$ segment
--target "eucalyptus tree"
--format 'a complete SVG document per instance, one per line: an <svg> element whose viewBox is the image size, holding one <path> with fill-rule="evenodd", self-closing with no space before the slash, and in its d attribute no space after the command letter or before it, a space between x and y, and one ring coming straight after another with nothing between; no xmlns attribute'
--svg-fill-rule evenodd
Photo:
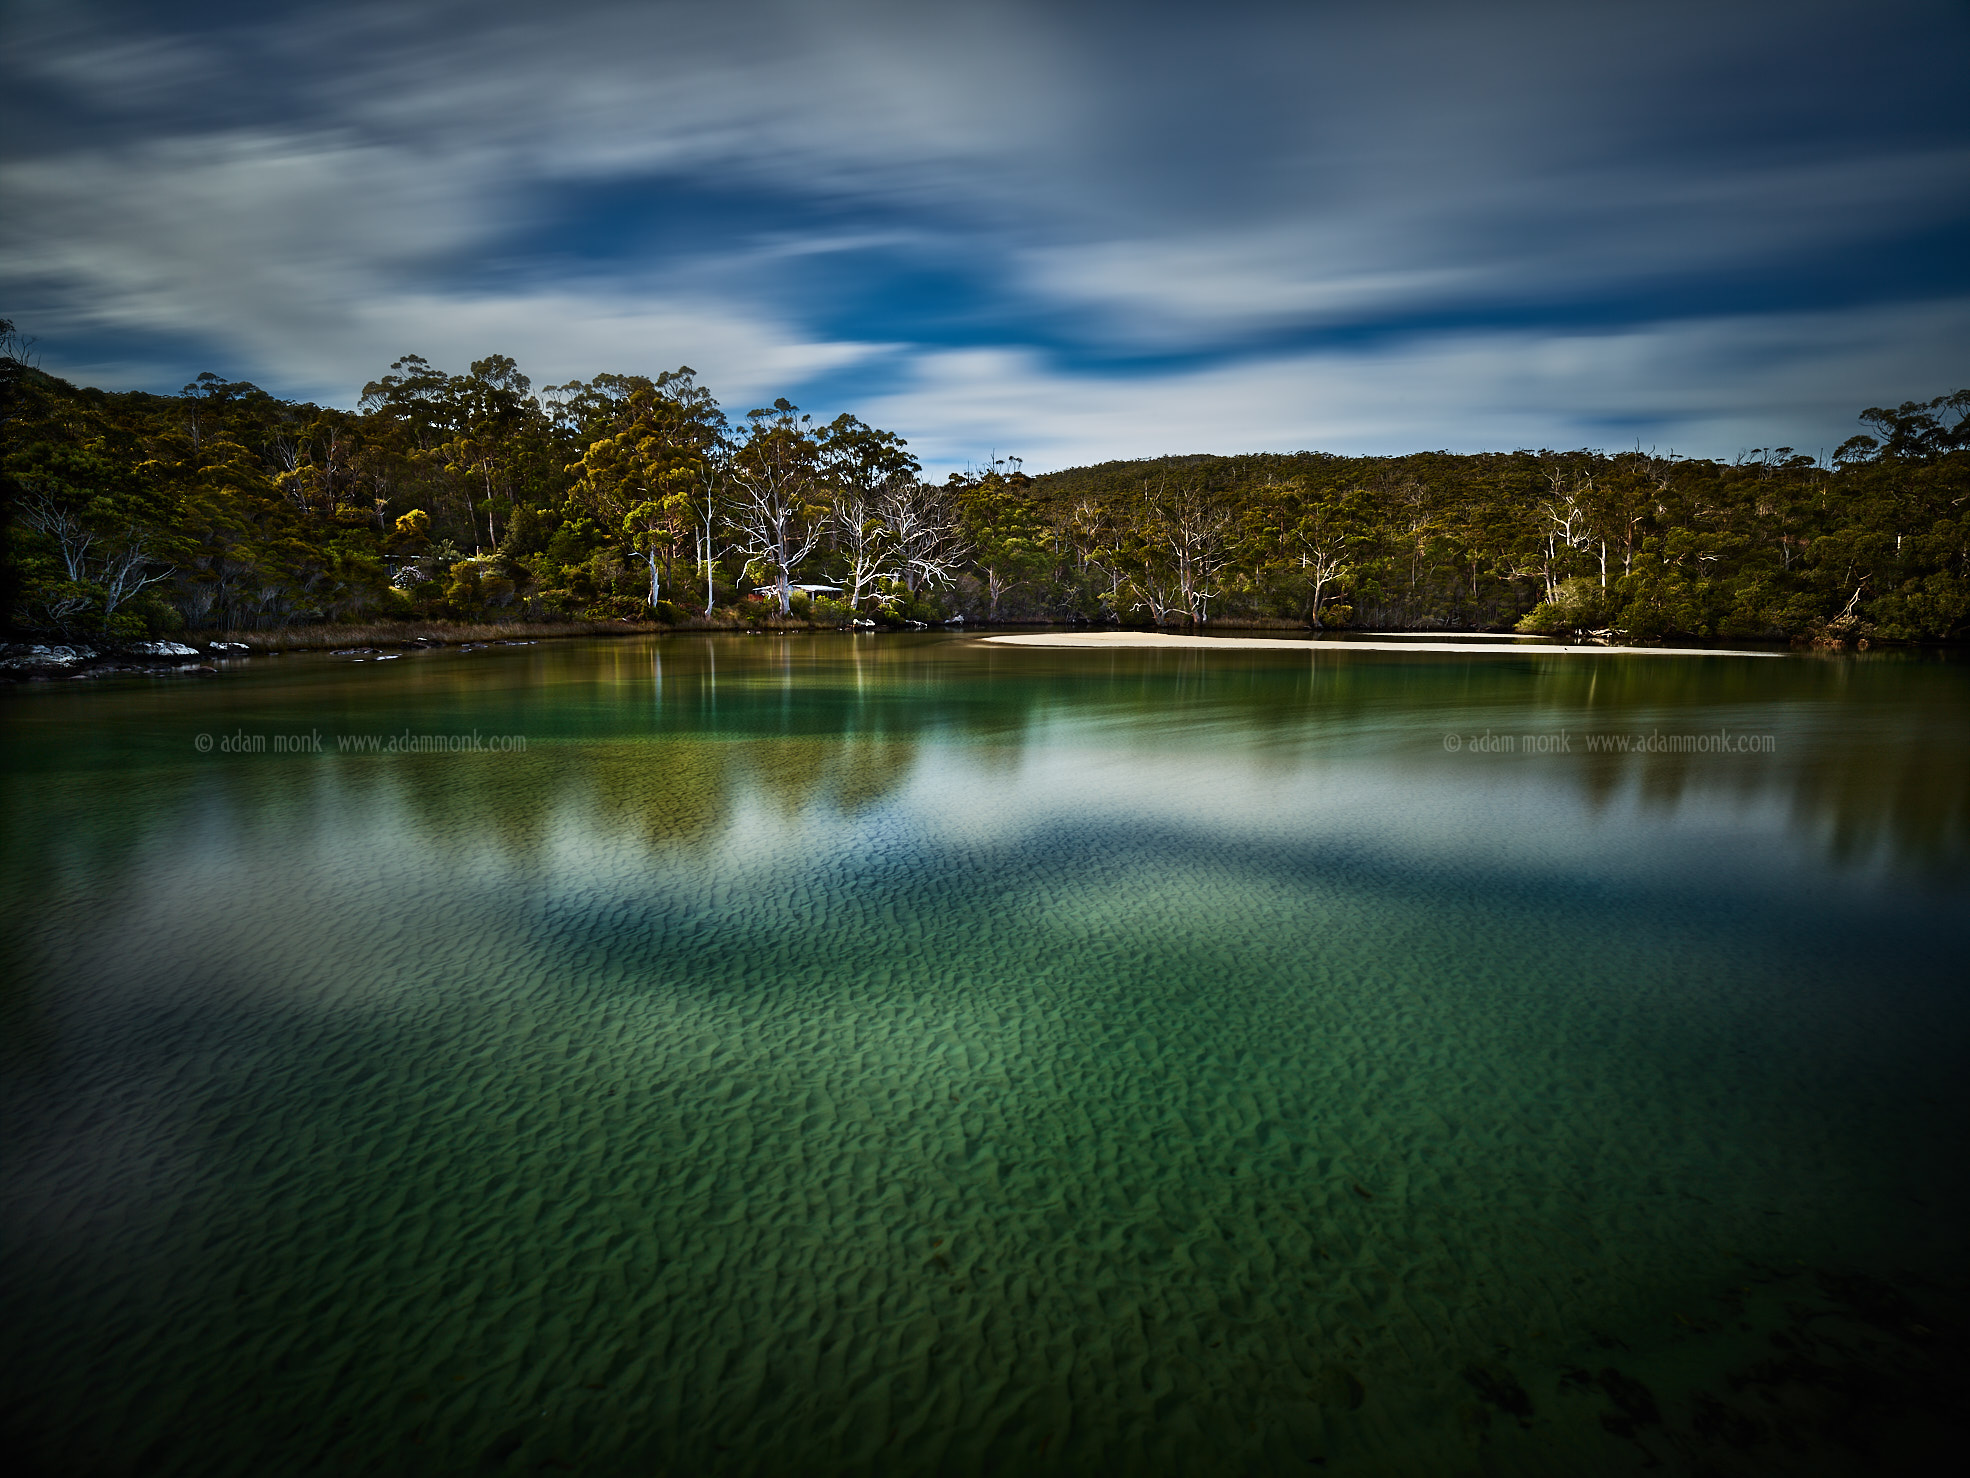
<svg viewBox="0 0 1970 1478"><path fill-rule="evenodd" d="M954 475L948 486L959 513L961 531L972 563L984 585L987 601L986 618L996 620L1004 613L1005 600L1014 590L1040 584L1050 562L1051 540L1039 508L1031 495L1032 479L994 459L982 476L967 480Z"/></svg>
<svg viewBox="0 0 1970 1478"><path fill-rule="evenodd" d="M561 457L556 454L553 425L532 393L530 380L509 356L495 354L472 363L466 375L447 375L419 355L407 355L391 363L390 372L365 385L361 404L365 437L379 450L393 451L398 467L386 471L387 458L366 456L365 479L390 489L384 496L408 490L440 511L453 505L459 518L452 532L481 548L499 544L499 512L538 498L546 484L559 482Z"/></svg>
<svg viewBox="0 0 1970 1478"><path fill-rule="evenodd" d="M55 575L40 581L34 611L50 626L68 635L85 631L124 636L142 631L129 629L126 610L146 589L169 578L175 570L159 561L160 546L169 536L158 526L165 521L153 491L127 477L116 477L95 458L74 458L61 468L44 466L15 473L19 524L45 542ZM66 479L77 472L89 478L88 487L77 487Z"/></svg>
<svg viewBox="0 0 1970 1478"><path fill-rule="evenodd" d="M420 355L406 355L390 363L389 372L364 385L360 405L362 413L389 422L402 431L416 448L427 451L434 449L456 430L457 410L453 400L452 378L434 367Z"/></svg>
<svg viewBox="0 0 1970 1478"><path fill-rule="evenodd" d="M726 507L721 480L723 459L709 461L706 480L697 490L691 501L693 535L697 548L697 565L705 583L704 614L709 618L715 606L715 582L720 559L731 550L729 546L719 546L717 536L726 525Z"/></svg>
<svg viewBox="0 0 1970 1478"><path fill-rule="evenodd" d="M1010 459L938 487L925 484L902 439L846 415L819 429L785 400L749 416L736 436L688 367L659 377L607 373L534 394L513 360L494 354L457 376L408 355L366 387L360 413L283 402L250 384L202 374L179 397L77 389L33 367L22 341L0 322L6 516L0 553L0 609L19 629L110 634L279 624L354 615L373 604L390 613L454 614L524 602L537 609L634 609L678 587L686 559L703 575L706 610L717 604L721 561L741 553L788 610L791 579L813 559L837 557L856 605L957 584L963 608L1000 618L1094 608L1197 623L1246 608L1333 625L1337 606L1391 622L1602 623L1630 634L1794 636L1809 640L1960 638L1970 623L1970 391L1872 409L1827 466L1777 446L1726 463L1587 451L1354 459L1312 453L1107 464L1030 478Z"/></svg>
<svg viewBox="0 0 1970 1478"><path fill-rule="evenodd" d="M1877 457L1889 461L1927 462L1956 450L1970 449L1970 390L1958 390L1925 402L1907 401L1895 409L1872 407L1860 413L1858 419L1880 432L1885 441L1863 434L1849 439L1835 453L1841 460L1864 460Z"/></svg>
<svg viewBox="0 0 1970 1478"><path fill-rule="evenodd" d="M1612 579L1631 573L1644 533L1664 502L1673 496L1675 461L1639 451L1618 455L1596 473L1578 477L1571 497L1586 514L1588 529L1584 552L1595 561L1600 587L1607 589ZM1781 547L1786 536L1784 514L1774 503L1769 509Z"/></svg>
<svg viewBox="0 0 1970 1478"><path fill-rule="evenodd" d="M885 515L883 489L868 489L851 485L838 489L831 508L834 547L844 566L841 578L849 608L856 611L895 571L896 546L894 532Z"/></svg>
<svg viewBox="0 0 1970 1478"><path fill-rule="evenodd" d="M822 479L822 440L807 417L782 396L771 407L749 410L744 433L730 448L725 464L725 482L730 494L729 512L736 550L746 558L748 567L770 577L782 616L790 612L792 576L797 568L820 547L829 530L830 512Z"/></svg>
<svg viewBox="0 0 1970 1478"><path fill-rule="evenodd" d="M393 361L387 373L364 385L360 407L369 439L396 465L392 481L427 506L450 534L477 544L478 526L467 459L457 444L467 430L456 377L441 371L420 355L410 354Z"/></svg>
<svg viewBox="0 0 1970 1478"><path fill-rule="evenodd" d="M920 468L901 437L869 426L845 413L830 423L819 439L820 472L830 488L833 543L845 566L844 580L851 609L859 609L863 600L901 572L896 532L888 516L893 488L912 484Z"/></svg>
<svg viewBox="0 0 1970 1478"><path fill-rule="evenodd" d="M723 552L714 542L725 517L725 499L721 488L729 452L726 417L708 388L698 382L695 369L684 365L658 375L654 385L668 407L668 432L679 453L665 479L664 513L672 529L689 529L706 583L706 614L714 607L716 565Z"/></svg>
<svg viewBox="0 0 1970 1478"><path fill-rule="evenodd" d="M541 394L541 407L551 429L568 445L575 448L585 447L595 439L619 431L628 406L637 393L657 384L646 376L604 372L596 375L592 381L571 380L568 384L545 386ZM671 373L678 376L695 376L688 366Z"/></svg>
<svg viewBox="0 0 1970 1478"><path fill-rule="evenodd" d="M954 495L948 486L932 485L913 476L897 476L884 484L877 512L888 532L897 577L908 594L947 587L954 582L971 553Z"/></svg>
<svg viewBox="0 0 1970 1478"><path fill-rule="evenodd" d="M698 384L688 365L655 378L619 377L609 388L622 391L610 399L608 416L589 422L596 435L568 471L574 479L569 495L605 528L618 530L629 549L648 563L649 603L655 606L661 595L661 577L694 525L699 495L712 479L724 420L714 400Z"/></svg>
<svg viewBox="0 0 1970 1478"><path fill-rule="evenodd" d="M1330 597L1353 572L1356 547L1365 533L1365 512L1358 493L1347 490L1325 493L1309 489L1304 477L1272 490L1261 506L1252 542L1267 550L1276 568L1305 587L1304 619L1316 630L1324 629L1323 613Z"/></svg>
<svg viewBox="0 0 1970 1478"><path fill-rule="evenodd" d="M1231 502L1199 479L1184 479L1174 490L1164 486L1151 502L1150 522L1161 558L1177 596L1177 604L1191 624L1207 624L1210 602L1218 596L1221 578L1235 556L1236 522Z"/></svg>
<svg viewBox="0 0 1970 1478"><path fill-rule="evenodd" d="M1084 492L1058 513L1057 524L1074 555L1084 587L1101 586L1093 596L1110 617L1118 620L1125 605L1124 592L1133 561L1125 551L1130 543L1128 515L1109 501Z"/></svg>
<svg viewBox="0 0 1970 1478"><path fill-rule="evenodd" d="M12 522L31 536L10 551L28 567L30 593L48 625L65 632L102 628L134 594L156 581L154 551L166 537L175 512L168 480L161 477L146 445L95 407L60 393L60 383L14 358L6 408L7 436L0 449Z"/></svg>
<svg viewBox="0 0 1970 1478"><path fill-rule="evenodd" d="M510 357L496 354L472 363L466 376L454 377L449 386L453 435L441 447L449 471L475 482L474 493L483 492L483 498L469 497L467 501L486 516L487 548L499 544L494 512L500 499L512 508L528 435L546 424L538 403L531 395L531 383ZM477 521L474 517L473 530L476 542Z"/></svg>
<svg viewBox="0 0 1970 1478"><path fill-rule="evenodd" d="M1513 569L1514 576L1539 579L1545 604L1557 600L1562 582L1577 572L1578 556L1591 547L1593 541L1587 505L1592 495L1592 468L1582 471L1563 461L1544 468L1548 489L1535 510L1531 528L1531 558Z"/></svg>

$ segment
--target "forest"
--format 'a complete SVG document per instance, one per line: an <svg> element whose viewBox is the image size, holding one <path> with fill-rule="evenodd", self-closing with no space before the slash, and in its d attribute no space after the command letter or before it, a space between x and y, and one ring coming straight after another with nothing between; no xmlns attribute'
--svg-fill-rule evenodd
<svg viewBox="0 0 1970 1478"><path fill-rule="evenodd" d="M111 641L356 623L574 621L726 626L1088 621L1195 629L1241 626L1544 631L1630 644L1697 637L1819 643L1962 640L1970 625L1970 390L1859 413L1860 432L1824 462L1779 445L1725 463L1631 450L1347 457L1321 453L1162 457L1028 476L1014 458L928 481L903 438L845 414L821 424L784 399L731 417L688 366L652 377L608 373L536 390L512 359L495 355L454 374L407 355L366 386L356 410L285 401L249 383L203 373L178 396L79 388L40 370L11 324L0 324L5 517L0 580L6 623L17 635Z"/></svg>

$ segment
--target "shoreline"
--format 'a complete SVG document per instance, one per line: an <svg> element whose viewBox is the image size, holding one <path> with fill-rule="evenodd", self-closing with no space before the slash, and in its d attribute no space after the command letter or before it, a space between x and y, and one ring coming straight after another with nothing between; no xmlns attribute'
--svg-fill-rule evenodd
<svg viewBox="0 0 1970 1478"><path fill-rule="evenodd" d="M278 632L223 632L170 640L110 644L23 639L0 642L0 684L119 675L213 674L221 664L245 658L316 652L336 655L335 649L417 651L588 638L615 639L670 635L807 635L849 630L798 620L725 625L697 620L670 625L654 622L401 623L390 626L348 624L292 627ZM1793 655L1783 650L1561 644L1514 632L1419 632L1421 639L1361 640L1343 636L1201 636L1157 631L1060 629L986 635L979 625L955 629L945 623L942 634L1007 645L1058 648L1129 650L1227 648L1245 650L1397 653L1727 657L1766 658ZM1372 638L1403 638L1400 632L1373 632Z"/></svg>

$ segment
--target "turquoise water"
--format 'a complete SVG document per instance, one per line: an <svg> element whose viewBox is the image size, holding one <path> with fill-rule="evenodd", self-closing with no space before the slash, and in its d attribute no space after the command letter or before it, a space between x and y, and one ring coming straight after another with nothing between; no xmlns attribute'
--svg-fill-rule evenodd
<svg viewBox="0 0 1970 1478"><path fill-rule="evenodd" d="M954 636L634 639L418 654L384 664L306 655L238 664L219 678L47 684L4 693L4 1271L0 1276L6 1439L23 1467L51 1473L1706 1473L1894 1471L1962 1441L1968 907L1970 666L1921 658L1625 659L1005 649ZM1718 733L1754 737L1753 753L1589 753L1588 736ZM477 752L357 753L345 744L476 732Z"/></svg>

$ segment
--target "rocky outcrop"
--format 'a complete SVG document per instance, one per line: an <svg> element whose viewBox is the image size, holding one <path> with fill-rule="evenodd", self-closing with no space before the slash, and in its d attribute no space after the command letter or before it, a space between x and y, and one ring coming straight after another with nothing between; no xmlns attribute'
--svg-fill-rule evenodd
<svg viewBox="0 0 1970 1478"><path fill-rule="evenodd" d="M216 672L198 648L175 641L149 641L114 647L68 644L17 643L0 646L0 680L30 681L66 677L89 677L120 673L153 674ZM239 655L244 649L239 644L213 643L213 656Z"/></svg>
<svg viewBox="0 0 1970 1478"><path fill-rule="evenodd" d="M96 662L101 655L96 649L84 646L38 645L11 645L0 649L0 671L11 673L29 673L68 672Z"/></svg>

